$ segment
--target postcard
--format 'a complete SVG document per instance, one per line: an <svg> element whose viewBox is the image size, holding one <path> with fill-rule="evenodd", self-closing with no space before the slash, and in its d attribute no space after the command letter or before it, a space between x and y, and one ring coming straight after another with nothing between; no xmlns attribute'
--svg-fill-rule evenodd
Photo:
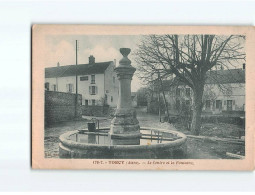
<svg viewBox="0 0 255 195"><path fill-rule="evenodd" d="M254 170L255 164L255 132L254 128L255 108L255 65L255 29L251 26L196 26L90 25L50 25L34 24L32 30L32 169L96 169L119 170Z"/></svg>

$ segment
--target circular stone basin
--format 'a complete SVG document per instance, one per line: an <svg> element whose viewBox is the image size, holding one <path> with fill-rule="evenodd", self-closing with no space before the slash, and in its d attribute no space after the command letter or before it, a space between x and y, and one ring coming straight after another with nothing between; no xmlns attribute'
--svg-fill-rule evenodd
<svg viewBox="0 0 255 195"><path fill-rule="evenodd" d="M144 128L140 128L141 137L140 138L140 143L135 145L130 144L129 140L122 139L117 142L122 144L115 145L108 133L111 128L103 128L91 133L87 130L80 130L70 131L61 135L59 139L60 139L59 150L59 158L96 159L181 159L185 157L187 151L186 142L186 136L182 133L179 132L161 129Z"/></svg>

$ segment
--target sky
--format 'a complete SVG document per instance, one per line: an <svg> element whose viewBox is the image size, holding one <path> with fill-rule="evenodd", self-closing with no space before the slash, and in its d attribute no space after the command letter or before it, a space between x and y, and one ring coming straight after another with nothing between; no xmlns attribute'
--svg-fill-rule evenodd
<svg viewBox="0 0 255 195"><path fill-rule="evenodd" d="M75 43L78 39L78 64L88 64L88 57L92 54L95 58L95 62L114 61L116 58L117 66L119 65L119 61L122 57L119 51L120 48L126 47L131 49L130 55L128 56L132 63L132 66L136 67L133 54L132 53L137 49L137 45L141 37L137 35L116 35L112 36L92 35L74 35L76 36L68 35L51 35L46 37L46 42L45 63L45 67L52 67L57 66L58 61L61 66L75 64L76 60L75 55ZM131 91L137 91L141 87L143 87L142 83L135 74L131 83Z"/></svg>

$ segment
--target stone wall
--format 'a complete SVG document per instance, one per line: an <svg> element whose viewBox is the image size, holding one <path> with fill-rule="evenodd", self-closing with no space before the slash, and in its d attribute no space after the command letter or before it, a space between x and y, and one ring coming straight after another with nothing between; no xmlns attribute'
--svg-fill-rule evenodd
<svg viewBox="0 0 255 195"><path fill-rule="evenodd" d="M58 92L50 91L45 91L45 124L49 124L64 121L73 120L75 117L75 99L76 95L71 93ZM81 118L82 114L81 103L82 96L78 93L77 112L77 118Z"/></svg>

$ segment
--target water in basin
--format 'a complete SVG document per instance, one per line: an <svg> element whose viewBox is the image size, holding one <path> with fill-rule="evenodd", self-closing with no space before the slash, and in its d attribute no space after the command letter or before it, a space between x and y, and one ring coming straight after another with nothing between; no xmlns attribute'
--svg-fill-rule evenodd
<svg viewBox="0 0 255 195"><path fill-rule="evenodd" d="M102 130L95 132L89 132L85 130L79 133L71 135L68 139L77 142L90 144L101 145L112 145L111 139L109 135L107 130ZM151 145L156 144L165 143L176 140L182 138L172 133L163 132L155 130L141 130L140 133L141 131L140 145Z"/></svg>

